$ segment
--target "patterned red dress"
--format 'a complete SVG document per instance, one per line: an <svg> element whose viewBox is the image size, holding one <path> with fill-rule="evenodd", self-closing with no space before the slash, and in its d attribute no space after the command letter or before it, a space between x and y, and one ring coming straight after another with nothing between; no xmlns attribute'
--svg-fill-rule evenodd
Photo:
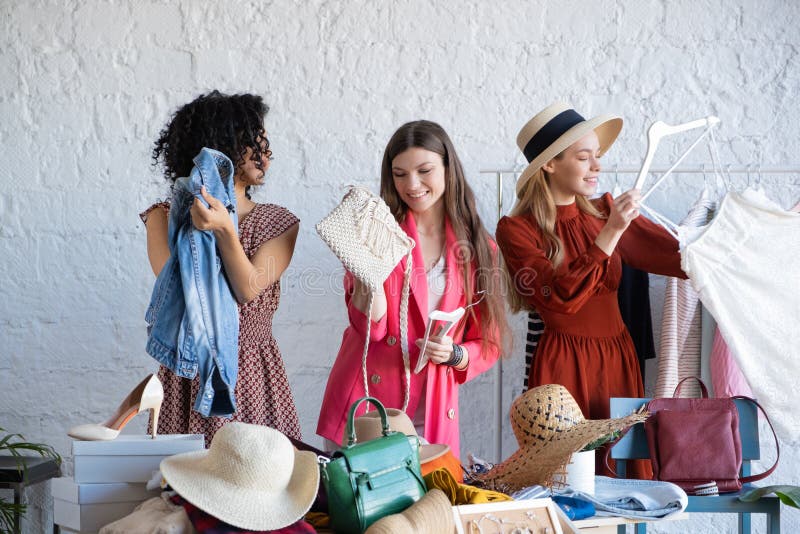
<svg viewBox="0 0 800 534"><path fill-rule="evenodd" d="M198 378L190 379L179 377L162 365L157 373L164 387L165 396L158 425L158 434L204 433L207 448L215 433L227 422L236 421L272 427L289 437L301 440L301 433L297 413L279 348L272 334L272 320L280 301L280 281L276 281L250 302L239 306L240 319L238 377L235 387L236 411L231 419L216 417L205 418L191 409L199 388ZM300 220L285 208L271 204L257 204L239 224L239 237L245 253L250 258L262 244L282 234ZM154 207L169 205L160 202L140 215L143 221Z"/></svg>

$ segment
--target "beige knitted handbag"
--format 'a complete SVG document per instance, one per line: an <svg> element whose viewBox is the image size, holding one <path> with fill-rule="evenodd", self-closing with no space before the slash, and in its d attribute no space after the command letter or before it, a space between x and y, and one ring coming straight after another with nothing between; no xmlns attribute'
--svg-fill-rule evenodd
<svg viewBox="0 0 800 534"><path fill-rule="evenodd" d="M366 360L368 351L371 323L370 318L375 292L386 280L403 256L407 256L400 307L400 340L405 372L405 389L403 410L407 409L410 386L410 366L407 334L408 316L408 305L412 259L411 251L415 245L414 241L402 230L384 201L363 187L351 187L340 203L332 212L316 225L316 230L322 239L355 277L371 289L367 318L367 331L362 357L362 371L365 397L369 395Z"/></svg>

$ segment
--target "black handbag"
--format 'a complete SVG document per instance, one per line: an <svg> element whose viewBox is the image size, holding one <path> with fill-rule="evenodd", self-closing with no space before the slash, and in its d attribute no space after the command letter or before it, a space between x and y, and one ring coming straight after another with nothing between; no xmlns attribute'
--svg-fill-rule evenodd
<svg viewBox="0 0 800 534"><path fill-rule="evenodd" d="M376 398L364 397L353 403L349 412L346 429L348 444L335 452L330 459L320 458L321 478L327 494L331 526L338 534L361 534L374 522L385 516L401 512L418 500L427 492L420 470L418 447L412 446L409 436L389 429L385 408ZM353 421L358 406L365 401L372 403L377 409L381 417L382 437L357 444Z"/></svg>

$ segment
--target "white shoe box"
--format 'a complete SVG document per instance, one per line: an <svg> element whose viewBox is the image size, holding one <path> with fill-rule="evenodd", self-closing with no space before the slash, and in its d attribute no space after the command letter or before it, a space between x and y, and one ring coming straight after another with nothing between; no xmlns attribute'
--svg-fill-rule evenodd
<svg viewBox="0 0 800 534"><path fill-rule="evenodd" d="M54 522L64 528L65 533L71 530L82 534L97 531L104 526L130 514L141 502L161 494L159 489L148 491L145 483L118 483L76 484L72 478L64 477L52 480L52 486Z"/></svg>
<svg viewBox="0 0 800 534"><path fill-rule="evenodd" d="M176 454L204 449L204 436L200 434L182 434L158 435L154 440L148 435L128 435L122 434L112 441L87 441L73 440L72 451L74 462L74 480L76 484L129 482L127 483L143 483L151 478L153 471L158 470L162 459Z"/></svg>

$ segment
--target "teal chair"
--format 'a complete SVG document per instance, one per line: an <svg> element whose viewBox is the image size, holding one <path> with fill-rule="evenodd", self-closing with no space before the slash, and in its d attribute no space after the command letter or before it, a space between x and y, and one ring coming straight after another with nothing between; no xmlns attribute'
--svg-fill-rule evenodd
<svg viewBox="0 0 800 534"><path fill-rule="evenodd" d="M753 503L738 501L739 492L711 497L707 496L689 496L686 512L695 513L734 513L738 515L739 534L751 534L751 513L766 513L768 534L780 534L780 500L775 496L766 496ZM742 463L741 476L751 475L750 461L760 459L758 419L757 409L753 404L744 400L735 399L739 415L739 426L742 445ZM621 439L613 446L610 457L616 461L616 472L618 477L625 478L627 460L649 459L649 452L643 424L637 424ZM611 418L622 417L636 411L651 399L638 398L612 398L610 402ZM646 524L636 524L636 534L646 534ZM751 484L745 484L742 491L746 492L757 487ZM618 528L618 534L625 534L625 525Z"/></svg>

